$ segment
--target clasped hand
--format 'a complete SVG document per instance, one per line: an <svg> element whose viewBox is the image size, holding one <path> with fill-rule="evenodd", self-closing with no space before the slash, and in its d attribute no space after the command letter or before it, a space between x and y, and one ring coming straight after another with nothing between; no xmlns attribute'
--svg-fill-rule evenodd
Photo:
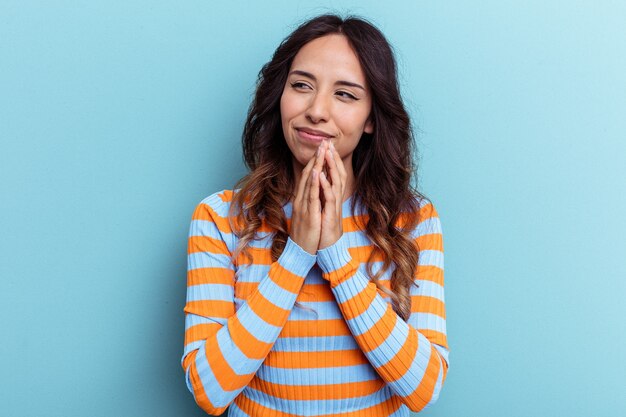
<svg viewBox="0 0 626 417"><path fill-rule="evenodd" d="M342 161L331 142L325 140L319 147L316 153L307 164L303 170L297 188L293 204L290 236L293 241L306 251L312 254L333 244L342 236L342 207L347 175ZM323 172L325 167L328 175Z"/></svg>

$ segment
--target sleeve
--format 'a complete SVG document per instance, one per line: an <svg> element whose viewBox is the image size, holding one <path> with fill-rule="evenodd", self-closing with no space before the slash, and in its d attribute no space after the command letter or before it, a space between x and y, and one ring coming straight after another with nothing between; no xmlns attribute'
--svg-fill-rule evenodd
<svg viewBox="0 0 626 417"><path fill-rule="evenodd" d="M419 286L411 288L411 314L406 322L396 314L391 305L379 294L376 286L359 268L359 262L352 258L349 250L348 239L345 233L336 243L318 252L318 263L330 285L348 326L365 355L380 376L410 410L416 412L424 409L436 401L445 380L448 368L448 348L446 332L443 281L443 246L440 222L432 203L423 203L420 213L421 220L413 234L420 248L419 264L415 276L415 282Z"/></svg>
<svg viewBox="0 0 626 417"><path fill-rule="evenodd" d="M185 309L185 341L182 362L187 385L199 406L208 414L220 415L252 379L271 349L286 322L307 274L316 261L316 257L306 252L289 238L282 254L276 262L272 263L266 276L261 277L258 286L237 310L234 301L234 282L235 270L229 248L235 243L227 218L227 206L212 196L200 203L194 211L189 232L188 251L187 295Z"/></svg>

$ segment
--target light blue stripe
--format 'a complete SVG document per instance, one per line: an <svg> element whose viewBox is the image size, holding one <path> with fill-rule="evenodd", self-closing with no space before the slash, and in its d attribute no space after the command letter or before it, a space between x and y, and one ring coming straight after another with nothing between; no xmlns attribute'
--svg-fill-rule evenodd
<svg viewBox="0 0 626 417"><path fill-rule="evenodd" d="M212 267L220 267L229 269L234 270L230 257L225 255L219 254L215 254L207 252L197 252L188 255L188 271L194 269Z"/></svg>
<svg viewBox="0 0 626 417"><path fill-rule="evenodd" d="M293 306L297 295L285 290L270 279L268 279L262 284L257 287L259 291L263 296L265 298L274 305L284 310L290 310Z"/></svg>
<svg viewBox="0 0 626 417"><path fill-rule="evenodd" d="M189 237L208 237L213 238L218 240L222 240L222 234L219 230L217 226L213 221L205 220L192 220L190 226ZM225 235L230 235L227 233L222 233Z"/></svg>
<svg viewBox="0 0 626 417"><path fill-rule="evenodd" d="M343 317L339 308L339 307L335 301L329 301L327 302L299 302L299 304L309 309L294 307L291 312L289 319L290 321L295 320L329 320L340 319ZM311 311L311 310L315 310L315 312Z"/></svg>
<svg viewBox="0 0 626 417"><path fill-rule="evenodd" d="M291 381L308 381L312 384L318 385L339 384L375 380L379 378L375 370L368 364L330 368L297 368L293 369L281 368L275 368L265 365L261 365L256 375L262 380L278 384L289 385L300 385L295 383L288 383Z"/></svg>
<svg viewBox="0 0 626 417"><path fill-rule="evenodd" d="M419 287L412 285L410 291L410 295L417 295L428 296L436 298L443 301L444 299L444 288L439 284L429 280L415 280L415 282Z"/></svg>
<svg viewBox="0 0 626 417"><path fill-rule="evenodd" d="M437 350L449 366L450 365L449 358L449 350L444 347L440 345L436 344L433 343L433 347Z"/></svg>
<svg viewBox="0 0 626 417"><path fill-rule="evenodd" d="M365 396L349 398L324 400L291 400L274 397L268 402L268 395L262 392L249 387L242 393L253 401L263 404L272 409L292 414L301 414L306 413L306 416L313 416L328 415L334 411L343 413L356 412L372 407L384 402L392 397L393 393L388 389L383 388L371 394Z"/></svg>
<svg viewBox="0 0 626 417"><path fill-rule="evenodd" d="M434 314L428 313L412 313L410 317L409 323L417 329L419 330L424 329L432 330L440 332L445 333L446 327L445 319L441 317Z"/></svg>
<svg viewBox="0 0 626 417"><path fill-rule="evenodd" d="M195 401L196 396L194 390L193 391L193 386L190 379L190 371L191 365L190 367L189 365L185 371L185 380L187 388L192 394Z"/></svg>
<svg viewBox="0 0 626 417"><path fill-rule="evenodd" d="M358 271L352 276L352 277L333 288L332 291L335 295L338 303L342 303L352 298L360 293L368 286L369 282L369 278Z"/></svg>
<svg viewBox="0 0 626 417"><path fill-rule="evenodd" d="M237 273L237 282L259 282L265 277L269 274L270 265L249 265L248 264L239 266Z"/></svg>
<svg viewBox="0 0 626 417"><path fill-rule="evenodd" d="M328 336L326 337L279 337L273 347L272 351L299 352L321 352L339 350L349 350L360 349L353 336Z"/></svg>
<svg viewBox="0 0 626 417"><path fill-rule="evenodd" d="M195 362L196 364L196 370L198 374L205 393L209 399L210 402L217 408L226 406L234 397L231 393L223 390L219 384L213 372L206 359L205 345L202 345L197 353Z"/></svg>
<svg viewBox="0 0 626 417"><path fill-rule="evenodd" d="M400 379L388 383L393 390L401 396L405 397L412 393L419 385L425 374L425 370L428 364L430 358L431 344L422 334L418 333L418 350L412 363L408 370Z"/></svg>
<svg viewBox="0 0 626 417"><path fill-rule="evenodd" d="M234 298L234 290L231 285L223 284L200 284L200 285L187 286L187 302L208 300L206 301L228 301L232 302Z"/></svg>
<svg viewBox="0 0 626 417"><path fill-rule="evenodd" d="M222 194L227 190L223 190L213 194L205 198L201 203L210 206L216 214L220 216L225 218L228 216L228 212L230 207L230 202L224 202L220 196Z"/></svg>
<svg viewBox="0 0 626 417"><path fill-rule="evenodd" d="M266 322L251 309L247 309L246 314L240 314L239 319L242 325L258 340L265 343L270 343L274 342L275 336L283 329Z"/></svg>
<svg viewBox="0 0 626 417"><path fill-rule="evenodd" d="M368 247L372 244L370 240L364 232L356 230L358 231L344 232L344 234L348 240L349 244L349 247L355 247L359 246Z"/></svg>
<svg viewBox="0 0 626 417"><path fill-rule="evenodd" d="M217 333L217 340L220 351L231 368L237 375L246 375L255 372L259 364L263 360L257 360L248 358L233 341L233 340L228 327L225 327Z"/></svg>
<svg viewBox="0 0 626 417"><path fill-rule="evenodd" d="M431 398L424 408L424 410L428 408L438 400L441 390L442 386L443 370L443 364L441 364L441 368L440 368L436 383L434 387L433 393Z"/></svg>
<svg viewBox="0 0 626 417"><path fill-rule="evenodd" d="M190 313L187 313L185 317L185 328L186 330L193 326L200 324L210 324L217 323L223 325L225 325L227 321L227 318L218 317L214 318L209 318Z"/></svg>
<svg viewBox="0 0 626 417"><path fill-rule="evenodd" d="M358 336L363 334L370 330L384 315L389 305L387 302L380 297L375 297L367 309L358 316L346 321L354 336Z"/></svg>
<svg viewBox="0 0 626 417"><path fill-rule="evenodd" d="M314 284L312 285L318 284L329 285L328 281L323 278L321 272L322 271L317 268L311 268L305 279L305 284Z"/></svg>
<svg viewBox="0 0 626 417"><path fill-rule="evenodd" d="M187 355L193 351L199 349L206 342L203 340L199 340L197 341L191 342L184 346L184 351L181 360L181 365Z"/></svg>
<svg viewBox="0 0 626 417"><path fill-rule="evenodd" d="M192 220L190 226L189 237L208 237L225 242L231 252L234 252L235 247L234 246L238 239L235 234L219 230L217 226L213 221L207 220ZM271 248L273 233L269 232L256 232L257 239L250 241L250 246L258 248Z"/></svg>
<svg viewBox="0 0 626 417"><path fill-rule="evenodd" d="M424 250L419 253L418 265L423 266L435 266L444 269L444 261L443 252L436 250Z"/></svg>
<svg viewBox="0 0 626 417"><path fill-rule="evenodd" d="M417 226L411 233L412 238L417 238L424 235L431 234L441 234L441 225L440 221L438 217L434 217L421 221Z"/></svg>
<svg viewBox="0 0 626 417"><path fill-rule="evenodd" d="M407 324L399 318L396 322L392 331L385 340L385 341L372 351L366 353L367 358L374 367L378 368L387 364L403 347L409 335L409 328Z"/></svg>

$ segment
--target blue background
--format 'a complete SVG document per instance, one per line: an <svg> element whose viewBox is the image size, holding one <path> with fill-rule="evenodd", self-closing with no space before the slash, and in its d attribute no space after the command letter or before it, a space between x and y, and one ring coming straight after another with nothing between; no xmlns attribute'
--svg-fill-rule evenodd
<svg viewBox="0 0 626 417"><path fill-rule="evenodd" d="M4 416L203 416L186 390L179 362L182 351L187 232L193 207L206 195L231 186L244 173L239 136L258 72L283 37L303 19L326 11L351 12L370 18L382 29L397 50L403 93L419 134L421 187L436 204L443 223L446 254L446 292L451 369L440 400L425 416L615 416L626 408L625 240L626 228L626 5L616 1L506 1L456 2L398 1L387 7L378 1L168 2L164 1L48 2L2 0L0 4L0 330L0 414Z"/></svg>

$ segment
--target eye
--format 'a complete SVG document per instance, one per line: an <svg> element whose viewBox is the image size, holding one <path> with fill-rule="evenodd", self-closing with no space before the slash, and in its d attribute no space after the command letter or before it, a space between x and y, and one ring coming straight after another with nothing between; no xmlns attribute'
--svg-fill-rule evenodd
<svg viewBox="0 0 626 417"><path fill-rule="evenodd" d="M346 99L355 100L359 100L357 97L350 93L345 91L338 91L336 94L341 97Z"/></svg>
<svg viewBox="0 0 626 417"><path fill-rule="evenodd" d="M291 83L292 88L301 90L310 88L309 87L308 84L298 81L296 82Z"/></svg>

